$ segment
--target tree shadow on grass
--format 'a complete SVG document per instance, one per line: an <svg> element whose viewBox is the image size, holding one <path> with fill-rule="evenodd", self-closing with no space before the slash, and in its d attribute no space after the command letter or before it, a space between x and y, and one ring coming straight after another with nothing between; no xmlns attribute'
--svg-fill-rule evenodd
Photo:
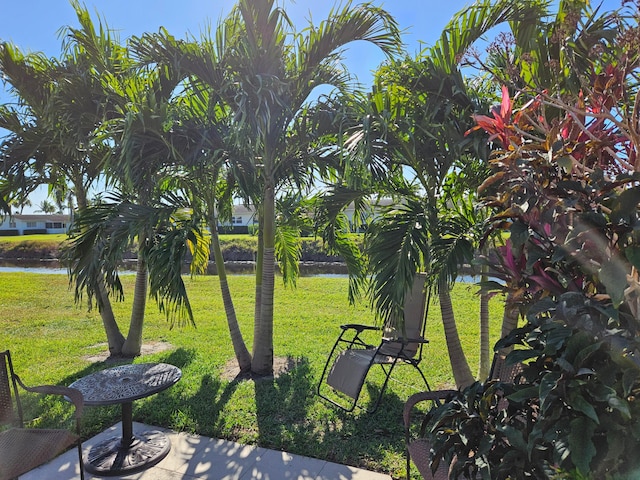
<svg viewBox="0 0 640 480"><path fill-rule="evenodd" d="M378 412L371 414L358 410L349 414L322 401L315 393L316 380L307 359L297 359L295 368L277 378L256 383L256 404L260 446L313 457L332 462L371 469L373 464L380 465L386 463L385 456L404 457L404 430L402 424L402 411L404 403L396 394L388 391L384 395ZM376 398L380 388L367 382L366 387L371 398Z"/></svg>
<svg viewBox="0 0 640 480"><path fill-rule="evenodd" d="M192 387L189 381L181 381L171 388L157 394L141 403L138 409L134 409L134 419L150 425L160 425L176 431L184 431L213 437L215 426L237 387L237 382L224 382L210 374L206 374L201 377L196 393L191 394ZM161 356L159 361L172 364L182 368L189 364L195 356L195 351L188 357L184 349L179 349L169 354Z"/></svg>
<svg viewBox="0 0 640 480"><path fill-rule="evenodd" d="M153 425L161 425L176 431L183 431L208 436L216 436L215 427L221 419L221 415L237 387L237 382L224 382L207 374L200 379L199 386L195 394L191 395L186 393L184 389L178 388L169 389L149 399L134 412L134 419Z"/></svg>
<svg viewBox="0 0 640 480"><path fill-rule="evenodd" d="M174 351L155 354L154 360L175 365L183 370L183 377L177 384L158 394L134 402L134 420L156 426L232 440L238 439L224 424L230 421L238 423L234 427L240 432L249 432L260 446L346 465L369 469L385 465L397 470L389 473L397 477L402 475L404 452L404 431L402 425L402 410L405 401L391 390L386 391L377 413L368 414L358 409L350 414L335 408L315 395L316 373L307 358L289 358L288 370L275 378L258 379L254 384L256 410L236 412L228 406L237 389L242 388L246 380L238 379L228 382L217 375L190 373L188 367L195 360L196 352L179 348ZM103 407L86 407L83 422L83 437L88 438L110 427L121 419L120 405ZM92 372L113 366L102 363L88 366L64 379L65 385ZM366 382L363 397L376 398L380 388L376 382ZM50 411L53 417L65 415L58 406ZM239 414L238 420L228 416Z"/></svg>

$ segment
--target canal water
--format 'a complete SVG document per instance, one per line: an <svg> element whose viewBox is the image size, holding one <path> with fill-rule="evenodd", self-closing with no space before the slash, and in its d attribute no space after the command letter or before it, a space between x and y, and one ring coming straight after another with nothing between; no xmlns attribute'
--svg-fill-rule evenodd
<svg viewBox="0 0 640 480"><path fill-rule="evenodd" d="M5 272L17 272L47 274L67 274L67 269L61 265L57 260L47 260L43 261L33 260L6 260L0 259L0 273ZM304 262L300 264L300 276L345 277L348 275L347 269L345 264L337 262ZM227 262L225 265L227 273L234 275L253 275L255 271L255 267L254 262ZM468 283L473 284L479 282L479 277L467 275L459 276L457 281L461 283ZM135 261L124 264L121 274L135 274ZM215 263L210 262L207 275L216 275ZM185 265L183 270L185 274L189 274L189 266Z"/></svg>
<svg viewBox="0 0 640 480"><path fill-rule="evenodd" d="M67 274L67 269L56 260L20 260L0 260L0 272L18 272L52 274ZM346 276L348 272L345 264L338 262L304 262L300 264L300 276ZM248 262L229 262L225 263L225 267L228 274L241 275L252 275L255 271L255 263L246 261ZM124 262L121 273L135 273L135 261ZM206 274L211 275L216 275L216 267L214 262L210 262ZM185 264L182 269L185 274L189 274L189 265Z"/></svg>

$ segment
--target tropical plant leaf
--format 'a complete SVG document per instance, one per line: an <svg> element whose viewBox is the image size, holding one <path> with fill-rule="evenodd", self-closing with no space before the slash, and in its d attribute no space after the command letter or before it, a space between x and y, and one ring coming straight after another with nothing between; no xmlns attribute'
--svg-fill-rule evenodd
<svg viewBox="0 0 640 480"><path fill-rule="evenodd" d="M570 422L571 429L569 433L569 440L571 455L571 459L581 473L586 474L591 470L590 467L591 462L596 453L596 449L592 439L596 429L596 423L589 419L584 417L579 417Z"/></svg>

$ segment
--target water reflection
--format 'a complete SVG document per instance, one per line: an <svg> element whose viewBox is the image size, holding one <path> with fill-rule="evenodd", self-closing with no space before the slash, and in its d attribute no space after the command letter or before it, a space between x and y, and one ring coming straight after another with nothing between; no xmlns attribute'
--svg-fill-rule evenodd
<svg viewBox="0 0 640 480"><path fill-rule="evenodd" d="M32 273L63 274L67 274L67 269L56 260L0 260L0 272L19 272ZM300 276L343 276L347 275L347 269L345 264L338 262L302 262L300 265ZM255 273L255 262L225 262L225 267L228 274L241 275L250 275ZM121 273L135 273L135 261L125 261ZM206 275L217 275L216 266L214 262L210 262L207 269ZM188 274L190 267L188 263L183 266L183 273Z"/></svg>

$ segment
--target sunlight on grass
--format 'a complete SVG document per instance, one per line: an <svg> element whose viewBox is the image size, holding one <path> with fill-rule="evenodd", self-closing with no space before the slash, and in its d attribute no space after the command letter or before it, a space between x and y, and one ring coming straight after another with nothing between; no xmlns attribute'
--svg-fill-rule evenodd
<svg viewBox="0 0 640 480"><path fill-rule="evenodd" d="M420 377L410 368L397 368L378 413L371 415L358 411L349 415L335 410L315 396L316 383L342 323L372 323L373 316L365 304L352 306L347 303L347 278L304 277L299 279L297 289L285 289L279 281L275 291L274 346L276 356L297 359L296 368L279 378L255 383L223 380L220 375L226 363L234 358L216 277L198 277L186 280L195 315L196 327L170 329L152 301L148 302L144 331L144 342L163 341L171 344L171 349L139 358L135 362L164 361L182 368L183 379L172 388L134 404L134 419L150 424L248 443L389 473L397 479L405 472L403 432L401 414L404 399L422 387ZM27 384L68 384L87 373L107 367L104 363L92 363L86 358L108 348L98 310L87 311L86 306L76 306L66 276L19 273L0 273L0 323L0 349L11 348L16 370ZM477 371L479 339L477 287L461 284L454 288L453 299L463 345L473 371ZM452 380L438 305L430 307L427 330L430 343L425 349L424 371L433 387L452 384ZM247 343L251 349L254 283L252 276L231 276L229 280L240 324ZM119 408L86 408L83 434L90 436L117 422L119 418ZM126 295L125 302L113 304L121 328L127 332L134 276L123 276ZM502 312L500 299L494 299L491 307L493 342L497 338ZM367 399L369 389L381 384L381 376L372 370L371 381L363 389L363 401Z"/></svg>

